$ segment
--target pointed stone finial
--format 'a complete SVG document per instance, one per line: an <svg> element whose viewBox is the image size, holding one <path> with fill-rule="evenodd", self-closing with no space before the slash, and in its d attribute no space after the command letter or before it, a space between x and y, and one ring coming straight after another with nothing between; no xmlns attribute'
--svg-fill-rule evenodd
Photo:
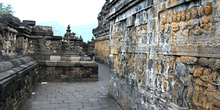
<svg viewBox="0 0 220 110"><path fill-rule="evenodd" d="M69 23L66 31L68 32L72 32L71 31Z"/></svg>

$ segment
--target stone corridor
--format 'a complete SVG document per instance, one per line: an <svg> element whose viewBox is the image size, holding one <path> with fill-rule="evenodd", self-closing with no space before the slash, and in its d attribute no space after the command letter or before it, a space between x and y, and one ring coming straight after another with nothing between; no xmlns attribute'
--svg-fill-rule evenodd
<svg viewBox="0 0 220 110"><path fill-rule="evenodd" d="M34 91L21 110L121 110L120 106L111 98L109 97L108 92L108 87L110 75L108 66L102 64L98 64L99 68L99 81L97 82L71 82L73 83L65 82L47 83L45 82L39 83L37 87Z"/></svg>

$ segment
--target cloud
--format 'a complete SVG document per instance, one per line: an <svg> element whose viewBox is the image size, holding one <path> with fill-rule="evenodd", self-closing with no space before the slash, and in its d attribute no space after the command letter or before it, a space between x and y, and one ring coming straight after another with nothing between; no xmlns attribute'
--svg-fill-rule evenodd
<svg viewBox="0 0 220 110"><path fill-rule="evenodd" d="M97 23L97 18L98 14L101 10L101 9L105 2L105 0L1 0L2 3L11 4L14 9L15 13L13 14L22 20L35 20L39 23L40 22L57 21L63 25L71 24L72 25L81 25L86 24Z"/></svg>

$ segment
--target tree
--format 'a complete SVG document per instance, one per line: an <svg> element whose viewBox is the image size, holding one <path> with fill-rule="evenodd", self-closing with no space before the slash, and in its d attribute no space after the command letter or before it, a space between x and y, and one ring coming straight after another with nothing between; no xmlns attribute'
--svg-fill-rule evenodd
<svg viewBox="0 0 220 110"><path fill-rule="evenodd" d="M0 3L0 17L1 17L3 13L9 13L13 15L14 12L12 6L9 4L5 6L3 3Z"/></svg>

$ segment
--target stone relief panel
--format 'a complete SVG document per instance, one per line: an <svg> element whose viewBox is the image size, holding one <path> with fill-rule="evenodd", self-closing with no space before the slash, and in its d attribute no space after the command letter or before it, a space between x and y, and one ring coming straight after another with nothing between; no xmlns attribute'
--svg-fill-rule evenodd
<svg viewBox="0 0 220 110"><path fill-rule="evenodd" d="M207 56L206 52L207 53L209 53L208 56L213 57L219 57L219 53L217 51L219 47L218 43L215 40L219 41L219 38L216 38L215 33L216 28L219 26L215 26L213 22L214 15L213 14L214 9L213 8L213 3L209 2L205 4L200 6L196 5L190 8L183 8L180 6L179 11L173 11L173 9L167 10L162 11L164 12L159 13L160 15L160 24L159 28L160 32L159 37L159 43L161 47L162 49L164 49L159 51L163 54L176 55L180 55L201 56ZM216 39L214 40L211 39Z"/></svg>
<svg viewBox="0 0 220 110"><path fill-rule="evenodd" d="M203 109L212 110L219 109L219 68L219 48L219 37L217 37L219 28L218 23L219 20L215 21L218 13L216 10L219 9L218 5L220 2L211 0L206 1L204 0L197 1L187 0L152 0L153 6L144 9L139 7L141 3L130 8L121 14L116 12L112 12L112 16L116 13L116 18L112 18L111 21L113 27L110 32L110 43L111 41L110 54L114 57L112 58L114 72L117 76L113 76L111 80L110 93L126 109L135 109L141 106L145 109L196 109L200 110ZM120 95L127 98L118 98ZM130 102L125 100L130 99L134 99ZM123 85L127 90L121 89ZM139 11L134 11L133 9L137 9Z"/></svg>
<svg viewBox="0 0 220 110"><path fill-rule="evenodd" d="M39 53L41 49L41 44L39 39L29 39L28 50L29 55L30 54Z"/></svg>
<svg viewBox="0 0 220 110"><path fill-rule="evenodd" d="M2 44L1 49L2 55L7 55L11 56L16 55L16 46L17 48L16 43L16 33L13 33L9 31L10 32L2 32L1 35L1 46Z"/></svg>
<svg viewBox="0 0 220 110"><path fill-rule="evenodd" d="M42 49L46 52L48 52L56 54L60 53L60 49L62 48L62 41L58 40L45 40L44 45L44 49Z"/></svg>

